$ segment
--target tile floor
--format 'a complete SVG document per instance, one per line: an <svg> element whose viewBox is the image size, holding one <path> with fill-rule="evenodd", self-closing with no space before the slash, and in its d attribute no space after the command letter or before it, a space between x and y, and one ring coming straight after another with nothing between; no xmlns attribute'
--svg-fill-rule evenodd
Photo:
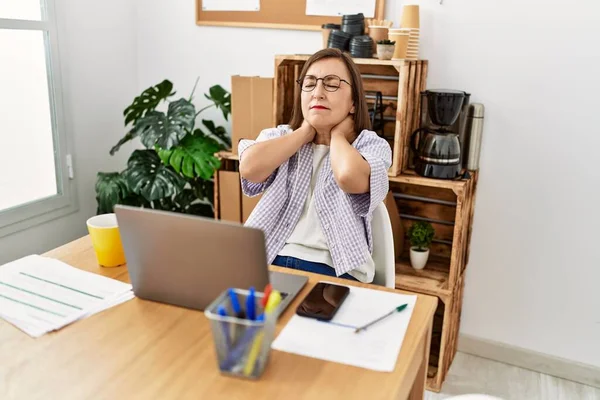
<svg viewBox="0 0 600 400"><path fill-rule="evenodd" d="M478 393L486 394L498 397L504 400L600 400L600 389L513 366L482 358L458 352L440 393L427 392L425 400L440 400L461 394Z"/></svg>

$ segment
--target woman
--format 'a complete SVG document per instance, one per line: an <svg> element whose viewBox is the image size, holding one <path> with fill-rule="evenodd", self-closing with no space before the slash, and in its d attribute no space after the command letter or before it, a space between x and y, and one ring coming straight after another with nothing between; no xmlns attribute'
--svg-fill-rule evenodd
<svg viewBox="0 0 600 400"><path fill-rule="evenodd" d="M384 200L389 188L387 172L391 164L391 150L389 144L372 131L360 73L349 54L330 48L314 53L305 64L298 80L300 90L295 102L290 124L263 130L256 140L241 140L238 145L240 161L239 168L243 193L250 197L265 193L246 222L247 226L262 229L265 235L268 263L276 265L367 282L372 282L374 274L372 251L371 216L374 209Z"/></svg>

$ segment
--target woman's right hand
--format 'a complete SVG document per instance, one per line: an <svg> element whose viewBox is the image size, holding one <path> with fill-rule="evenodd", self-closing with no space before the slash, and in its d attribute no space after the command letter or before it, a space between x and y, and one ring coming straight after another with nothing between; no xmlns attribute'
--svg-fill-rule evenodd
<svg viewBox="0 0 600 400"><path fill-rule="evenodd" d="M297 152L304 145L313 141L317 131L305 120L300 127L291 133L267 140L258 141L244 151L244 156L240 158L239 171L242 177L253 183L262 183L280 166Z"/></svg>
<svg viewBox="0 0 600 400"><path fill-rule="evenodd" d="M302 124L298 130L302 133L304 139L303 143L306 144L311 143L314 139L316 132L315 128L305 119Z"/></svg>

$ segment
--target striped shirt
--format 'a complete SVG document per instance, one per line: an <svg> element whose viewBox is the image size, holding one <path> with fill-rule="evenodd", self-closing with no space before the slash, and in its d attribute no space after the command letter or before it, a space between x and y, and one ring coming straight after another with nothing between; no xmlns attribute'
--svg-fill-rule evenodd
<svg viewBox="0 0 600 400"><path fill-rule="evenodd" d="M337 277L366 263L373 250L371 225L372 211L383 201L389 190L389 184L387 172L391 165L391 151L389 143L372 131L363 130L354 141L352 145L370 165L370 191L362 194L348 194L340 188L334 178L329 155L325 159L319 174L314 193L315 205L318 217L327 240ZM264 232L268 262L270 265L292 233L302 213L304 204L307 198L313 167L312 159L314 150L310 143L304 145L291 157L281 165L263 183L253 183L241 177L242 192L247 196L252 197L265 193L244 225L260 229ZM239 157L241 162L245 150L256 143L285 135L292 130L286 125L281 125L276 128L264 129L255 140L242 139L238 146Z"/></svg>

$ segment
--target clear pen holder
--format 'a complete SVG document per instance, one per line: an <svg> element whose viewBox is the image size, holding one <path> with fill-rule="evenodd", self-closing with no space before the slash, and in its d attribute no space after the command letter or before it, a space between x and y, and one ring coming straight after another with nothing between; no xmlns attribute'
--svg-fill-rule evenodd
<svg viewBox="0 0 600 400"><path fill-rule="evenodd" d="M264 321L246 319L235 316L228 290L226 290L213 301L205 310L205 314L210 322L219 370L224 374L252 379L256 379L261 376L267 364L274 335L276 319L275 315L265 315ZM232 289L243 311L246 312L246 300L249 295L249 291L241 289ZM260 302L265 294L255 291L255 308L257 317L265 312ZM226 309L227 316L220 315L218 310L221 305Z"/></svg>

